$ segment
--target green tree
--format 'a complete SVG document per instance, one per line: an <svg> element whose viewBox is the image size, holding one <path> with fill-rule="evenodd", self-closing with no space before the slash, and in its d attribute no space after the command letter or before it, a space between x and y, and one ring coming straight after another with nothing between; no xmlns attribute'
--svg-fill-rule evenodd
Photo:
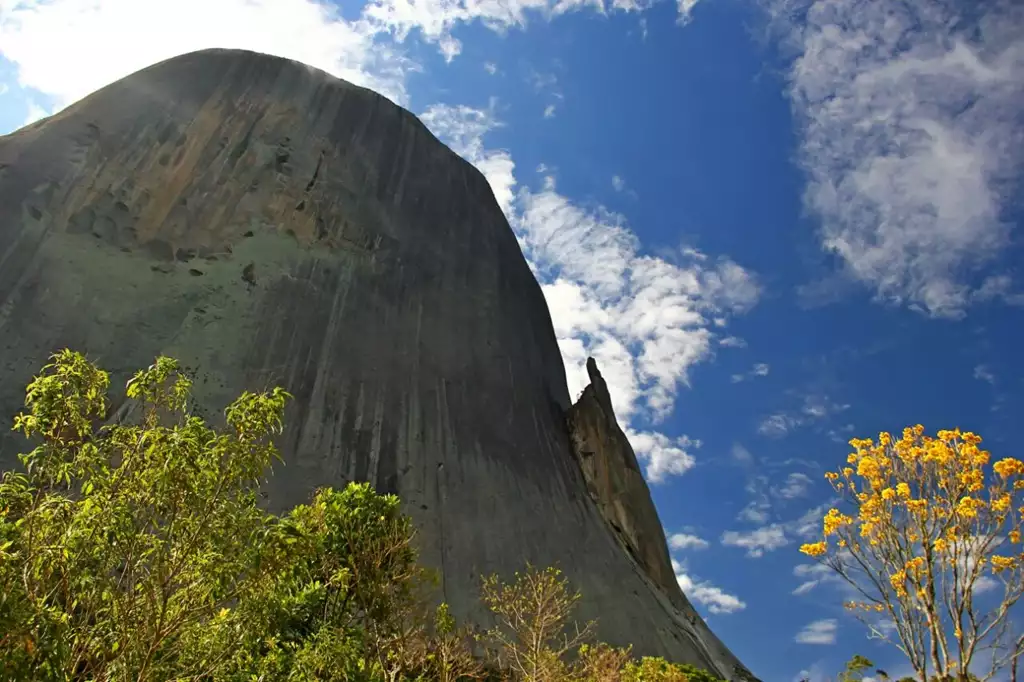
<svg viewBox="0 0 1024 682"><path fill-rule="evenodd" d="M219 434L185 412L191 384L170 358L161 358L128 381L127 396L141 407L141 425L99 425L107 415L109 376L75 352L59 352L26 390L25 412L16 417L14 428L39 444L20 458L25 472L5 472L0 489L0 628L6 634L0 642L0 660L9 679L31 674L34 679L165 679L182 661L180 642L190 639L190 631L238 598L246 583L268 569L260 561L260 550L271 528L270 517L256 507L254 490L258 477L277 454L269 438L280 431L287 392L244 393L226 410L227 430Z"/></svg>
<svg viewBox="0 0 1024 682"><path fill-rule="evenodd" d="M14 680L137 680L198 679L221 680L387 680L427 669L435 644L423 626L425 573L417 567L410 524L394 496L378 496L367 484L352 484L342 491L319 489L311 501L278 518L257 507L258 480L278 454L270 438L282 430L287 393L281 389L240 395L225 411L226 427L219 432L188 412L191 385L174 360L162 357L128 381L127 395L138 416L133 423L107 423L109 376L76 352L59 352L26 390L26 411L15 419L15 429L37 442L35 448L20 457L24 471L5 472L0 487L0 656L0 678ZM447 657L459 657L458 630L445 618Z"/></svg>
<svg viewBox="0 0 1024 682"><path fill-rule="evenodd" d="M495 574L485 578L483 584L483 601L497 617L498 624L486 633L485 638L496 649L499 665L510 672L515 679L525 682L547 682L569 678L568 657L587 641L592 632L594 624L589 622L581 626L569 619L581 595L568 589L568 582L557 568L538 569L528 563L525 572L517 572L513 583L503 583Z"/></svg>

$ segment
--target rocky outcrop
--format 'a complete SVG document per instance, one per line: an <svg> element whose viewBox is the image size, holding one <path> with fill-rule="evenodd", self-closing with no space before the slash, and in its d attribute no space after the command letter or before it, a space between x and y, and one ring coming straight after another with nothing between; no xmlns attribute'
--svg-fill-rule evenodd
<svg viewBox="0 0 1024 682"><path fill-rule="evenodd" d="M568 413L568 423L572 448L585 478L589 495L596 503L603 517L622 546L639 565L650 580L661 589L679 609L688 609L689 605L679 588L671 562L663 529L635 454L626 436L617 423L607 385L593 358L586 361L590 383Z"/></svg>
<svg viewBox="0 0 1024 682"><path fill-rule="evenodd" d="M363 479L400 496L418 528L421 558L442 573L441 590L458 618L486 625L489 617L478 601L479 576L494 572L507 576L524 564L559 565L585 596L578 616L600 619L599 634L610 642L710 668L732 679L742 667L679 596L667 598L651 558L665 549L647 530L651 520L635 521L635 561L609 530L574 457L565 417L571 407L562 363L543 295L483 176L438 141L413 115L374 93L297 63L247 52L211 50L171 59L116 82L71 107L0 140L0 415L12 416L23 400L24 386L50 353L64 346L80 349L112 373L115 387L159 353L178 357L194 374L197 400L211 419L240 391L281 384L294 395L279 445L284 459L265 485L266 505L279 510L305 500L316 487ZM20 443L0 428L0 467L13 466Z"/></svg>

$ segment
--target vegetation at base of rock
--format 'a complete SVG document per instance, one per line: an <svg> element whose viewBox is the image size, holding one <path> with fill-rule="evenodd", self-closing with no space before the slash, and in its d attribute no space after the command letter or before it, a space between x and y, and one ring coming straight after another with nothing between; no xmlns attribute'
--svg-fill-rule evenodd
<svg viewBox="0 0 1024 682"><path fill-rule="evenodd" d="M543 682L713 682L705 671L652 658L632 660L630 651L591 641L593 624L578 625L571 616L578 597L557 570L528 567L509 584L492 575L483 581L483 596L498 624L485 633L457 626L446 604L431 607L434 576L417 564L413 528L394 495L379 495L366 483L317 490L310 501L278 517L257 506L259 478L278 456L271 438L281 433L288 394L281 389L243 394L225 410L225 429L216 430L191 413L191 383L174 360L163 357L128 381L126 403L112 415L107 393L110 377L80 354L67 350L58 353L26 390L25 412L16 417L14 428L35 442L35 448L19 457L25 470L4 472L0 492L0 678L11 680L86 680L363 681L503 679Z"/></svg>
<svg viewBox="0 0 1024 682"><path fill-rule="evenodd" d="M853 439L845 467L824 475L850 510L849 515L834 507L823 517L823 540L801 546L801 551L829 567L858 592L861 599L844 604L867 626L872 637L894 644L905 656L917 680L991 680L1008 667L1014 674L1024 637L1015 640L1008 614L1024 593L1024 553L1021 548L1024 503L1024 461L1004 457L989 467L991 454L979 447L982 437L959 429L938 431L935 437L926 435L922 425L906 427L899 439L882 432L877 439ZM982 651L986 660L984 666L978 665Z"/></svg>

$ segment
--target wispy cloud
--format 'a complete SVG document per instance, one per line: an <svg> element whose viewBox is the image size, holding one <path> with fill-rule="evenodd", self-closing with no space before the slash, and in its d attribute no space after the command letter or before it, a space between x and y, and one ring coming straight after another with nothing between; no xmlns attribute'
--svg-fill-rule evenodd
<svg viewBox="0 0 1024 682"><path fill-rule="evenodd" d="M837 619L821 619L810 623L797 633L795 639L796 643L822 645L830 645L835 643L838 626Z"/></svg>
<svg viewBox="0 0 1024 682"><path fill-rule="evenodd" d="M809 563L796 565L793 570L793 575L800 579L800 583L792 592L793 595L803 595L808 593L823 583L846 584L832 568L822 563Z"/></svg>
<svg viewBox="0 0 1024 682"><path fill-rule="evenodd" d="M995 376L990 369L990 368L985 365L979 365L974 368L973 375L975 379L983 381L990 384L995 384Z"/></svg>
<svg viewBox="0 0 1024 682"><path fill-rule="evenodd" d="M625 181L621 176L617 175L613 175L611 180L612 188L617 192L622 192L625 188Z"/></svg>
<svg viewBox="0 0 1024 682"><path fill-rule="evenodd" d="M978 281L1009 240L1009 225L1002 214L1020 167L1024 123L1018 115L1024 102L1024 6L1014 0L995 0L966 7L955 0L762 0L796 57L789 72L789 91L800 125L802 165L810 177L804 201L820 219L822 248L840 257L849 275L873 288L880 299L910 304L936 316L957 317L983 289L987 296L1008 296Z"/></svg>
<svg viewBox="0 0 1024 682"><path fill-rule="evenodd" d="M800 419L781 413L776 413L766 417L759 423L757 431L762 435L770 437L781 437L785 435L792 429L800 424Z"/></svg>
<svg viewBox="0 0 1024 682"><path fill-rule="evenodd" d="M838 403L823 395L806 395L803 399L803 403L799 410L792 412L781 411L763 418L758 427L758 433L771 438L780 438L797 428L826 418L849 409L850 405L846 403Z"/></svg>
<svg viewBox="0 0 1024 682"><path fill-rule="evenodd" d="M735 595L729 593L707 581L703 581L689 574L685 566L673 558L672 563L679 586L688 598L707 608L711 614L730 614L746 608L746 603Z"/></svg>
<svg viewBox="0 0 1024 682"><path fill-rule="evenodd" d="M732 383L739 383L749 378L763 377L768 375L771 367L766 363L756 363L748 372L740 374L732 374L731 379Z"/></svg>
<svg viewBox="0 0 1024 682"><path fill-rule="evenodd" d="M718 321L746 312L760 297L760 286L752 273L726 257L713 258L692 248L673 257L646 255L624 216L600 206L583 208L557 191L553 175L546 175L539 191L517 185L514 162L506 151L487 149L483 135L498 126L493 102L485 109L431 105L422 117L425 123L457 152L483 171L511 224L545 294L565 365L570 394L577 395L589 381L584 368L587 356L595 358L610 388L614 410L639 457L645 462L648 480L655 483L685 472L694 466L693 452L701 442L684 434L670 436L651 429L673 410L677 391L689 382L689 368L710 358Z"/></svg>
<svg viewBox="0 0 1024 682"><path fill-rule="evenodd" d="M782 499L791 500L806 496L812 483L810 477L800 472L791 472L781 485L773 490L774 494Z"/></svg>
<svg viewBox="0 0 1024 682"><path fill-rule="evenodd" d="M483 67L486 72L491 75L495 75L498 71L498 67L496 63L490 62L484 62Z"/></svg>
<svg viewBox="0 0 1024 682"><path fill-rule="evenodd" d="M747 346L747 342L741 338L733 336L723 337L719 342L719 345L723 347L736 348L744 348Z"/></svg>
<svg viewBox="0 0 1024 682"><path fill-rule="evenodd" d="M550 104L544 108L543 117L546 119L554 118L556 110L556 105Z"/></svg>

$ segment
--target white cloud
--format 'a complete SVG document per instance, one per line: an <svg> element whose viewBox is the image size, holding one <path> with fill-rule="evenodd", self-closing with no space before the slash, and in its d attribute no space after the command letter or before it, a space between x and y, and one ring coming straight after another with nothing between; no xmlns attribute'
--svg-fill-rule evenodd
<svg viewBox="0 0 1024 682"><path fill-rule="evenodd" d="M676 0L677 8L677 23L685 25L692 20L692 12L699 0Z"/></svg>
<svg viewBox="0 0 1024 682"><path fill-rule="evenodd" d="M796 588L792 590L791 594L797 596L805 594L815 587L819 583L816 581L807 581L802 583Z"/></svg>
<svg viewBox="0 0 1024 682"><path fill-rule="evenodd" d="M484 62L483 67L487 73L491 75L495 75L498 70L498 65L492 62Z"/></svg>
<svg viewBox="0 0 1024 682"><path fill-rule="evenodd" d="M357 84L369 87L400 103L406 103L405 76L417 67L393 45L376 39L382 28L363 18L348 22L331 6L310 0L178 0L173 4L135 0L24 0L0 15L0 54L18 66L18 83L54 97L59 109L124 76L159 61L192 51L212 47L249 49L297 60Z"/></svg>
<svg viewBox="0 0 1024 682"><path fill-rule="evenodd" d="M748 557L759 558L763 556L765 552L774 550L790 544L790 540L786 536L784 529L778 523L748 531L727 531L722 534L721 541L723 545L744 548Z"/></svg>
<svg viewBox="0 0 1024 682"><path fill-rule="evenodd" d="M821 619L808 624L796 635L795 639L796 643L823 645L830 645L835 643L838 624L836 619Z"/></svg>
<svg viewBox="0 0 1024 682"><path fill-rule="evenodd" d="M740 383L748 378L759 377L763 377L768 375L771 367L766 363L757 363L746 374L735 374L731 375L731 379L732 383Z"/></svg>
<svg viewBox="0 0 1024 682"><path fill-rule="evenodd" d="M775 438L780 438L794 429L828 417L848 409L851 405L836 403L826 396L818 395L807 395L798 414L780 412L770 415L762 420L758 427L758 432L762 435Z"/></svg>
<svg viewBox="0 0 1024 682"><path fill-rule="evenodd" d="M1024 131L1019 112L1024 101L1024 6L1012 0L976 3L968 13L957 0L877 0L762 0L797 57L791 67L789 93L800 123L802 164L810 177L805 196L807 207L821 218L822 248L841 257L850 276L871 286L881 299L910 304L936 316L957 317L980 290L972 283L990 268L990 261L1008 243L1009 227L1002 214L1020 168L1019 150Z"/></svg>
<svg viewBox="0 0 1024 682"><path fill-rule="evenodd" d="M616 414L627 421L642 407L657 422L671 411L678 386L688 383L688 368L711 357L711 315L720 311L740 313L757 301L760 290L752 274L725 258L714 262L680 256L679 263L640 254L640 246L623 217L599 206L586 211L553 190L534 192L523 188L517 199L522 212L515 223L528 258L536 265L542 282L554 283L545 286L545 295L560 294L581 302L589 313L585 318L575 314L555 324L559 338L579 338L587 349L593 351L603 372L605 365L597 353L611 348L622 384L609 380L617 399ZM565 303L555 299L551 309L565 310Z"/></svg>
<svg viewBox="0 0 1024 682"><path fill-rule="evenodd" d="M4 95L5 94L9 91L9 87L8 84L4 83L0 83L0 96Z"/></svg>
<svg viewBox="0 0 1024 682"><path fill-rule="evenodd" d="M545 119L549 119L555 117L556 105L550 104L544 108L543 116Z"/></svg>
<svg viewBox="0 0 1024 682"><path fill-rule="evenodd" d="M747 346L747 342L741 338L733 336L729 336L721 339L719 342L719 346L734 348L744 348Z"/></svg>
<svg viewBox="0 0 1024 682"><path fill-rule="evenodd" d="M800 564L794 567L793 571L793 575L801 579L801 583L792 592L793 595L802 595L808 593L818 586L825 583L845 584L842 578L830 567L822 563L811 563L809 564Z"/></svg>
<svg viewBox="0 0 1024 682"><path fill-rule="evenodd" d="M706 607L711 614L729 614L745 609L747 604L736 596L728 593L709 582L700 580L688 574L684 566L672 558L672 565L675 572L677 581L681 589L688 598Z"/></svg>
<svg viewBox="0 0 1024 682"><path fill-rule="evenodd" d="M783 436L799 423L793 418L781 413L777 413L769 416L762 420L757 429L760 434L771 437L779 437Z"/></svg>
<svg viewBox="0 0 1024 682"><path fill-rule="evenodd" d="M691 248L674 259L645 255L624 217L601 206L583 208L556 191L553 176L545 175L543 189L517 188L513 160L506 151L485 149L482 136L500 125L493 114L494 102L485 110L434 104L422 117L427 126L485 174L517 236L526 257L542 285L566 367L569 393L576 397L589 381L583 365L587 357L594 357L610 389L614 410L639 457L646 462L647 479L654 483L685 472L695 464L691 451L701 443L685 435L672 437L646 429L640 422L657 423L672 410L677 390L688 383L689 367L710 358L713 320L745 312L759 300L760 287L752 273L726 258L713 259ZM551 169L537 168L543 174Z"/></svg>
<svg viewBox="0 0 1024 682"><path fill-rule="evenodd" d="M625 181L621 176L617 175L613 175L611 181L613 188L616 192L621 192L625 187Z"/></svg>
<svg viewBox="0 0 1024 682"><path fill-rule="evenodd" d="M990 384L995 384L995 377L991 370L985 365L979 365L974 368L973 377L978 380L984 381Z"/></svg>
<svg viewBox="0 0 1024 682"><path fill-rule="evenodd" d="M747 506L742 509L737 516L737 520L758 524L762 524L768 521L770 517L770 504L763 500L750 501Z"/></svg>
<svg viewBox="0 0 1024 682"><path fill-rule="evenodd" d="M700 550L705 549L709 547L709 542L696 535L688 533L676 533L669 536L668 541L669 547L674 550L689 550L687 549Z"/></svg>
<svg viewBox="0 0 1024 682"><path fill-rule="evenodd" d="M684 435L673 439L657 432L636 432L627 428L625 432L638 457L646 463L646 479L653 484L665 481L667 477L681 475L693 467L696 461L690 450L699 448L702 442L694 440Z"/></svg>
<svg viewBox="0 0 1024 682"><path fill-rule="evenodd" d="M789 500L805 496L812 482L808 475L798 472L794 472L789 474L784 483L773 491L776 496Z"/></svg>

